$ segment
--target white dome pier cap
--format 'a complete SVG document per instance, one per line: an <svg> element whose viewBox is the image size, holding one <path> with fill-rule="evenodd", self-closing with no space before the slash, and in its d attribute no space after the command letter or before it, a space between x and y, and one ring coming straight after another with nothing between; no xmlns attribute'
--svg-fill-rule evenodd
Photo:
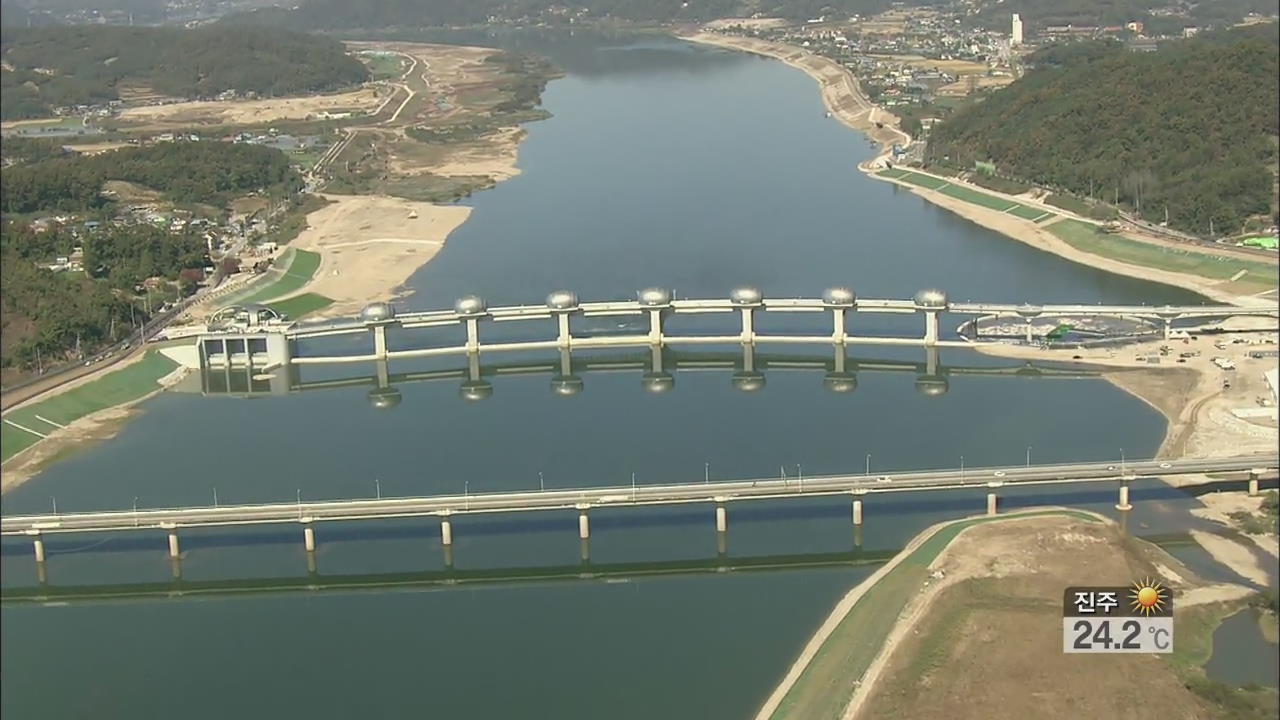
<svg viewBox="0 0 1280 720"><path fill-rule="evenodd" d="M832 341L839 345L844 345L847 337L847 331L845 322L846 312L854 310L856 305L856 295L853 290L847 287L832 287L823 291L822 298L823 305L832 311L833 326Z"/></svg>
<svg viewBox="0 0 1280 720"><path fill-rule="evenodd" d="M949 307L949 303L946 293L937 289L924 289L915 294L914 303L917 310L925 313L925 331L923 340L926 347L935 346L938 340L938 325L939 315Z"/></svg>
<svg viewBox="0 0 1280 720"><path fill-rule="evenodd" d="M386 360L388 356L386 337L386 326L394 322L396 313L394 307L388 302L373 302L361 309L358 318L372 329L374 345L374 355L377 360Z"/></svg>
<svg viewBox="0 0 1280 720"><path fill-rule="evenodd" d="M664 288L656 287L649 287L637 292L638 303L648 312L650 321L649 334L649 341L657 346L661 346L663 342L663 316L671 310L672 292Z"/></svg>
<svg viewBox="0 0 1280 720"><path fill-rule="evenodd" d="M561 348L569 348L572 342L569 316L580 309L579 299L576 293L566 290L558 290L549 294L546 299L546 305L556 317L558 328L557 346Z"/></svg>

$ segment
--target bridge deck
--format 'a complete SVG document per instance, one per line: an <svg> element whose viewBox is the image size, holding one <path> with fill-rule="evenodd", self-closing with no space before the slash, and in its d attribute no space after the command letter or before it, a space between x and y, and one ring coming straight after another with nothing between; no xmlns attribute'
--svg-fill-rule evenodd
<svg viewBox="0 0 1280 720"><path fill-rule="evenodd" d="M798 478L571 489L436 496L157 509L0 517L0 535L114 531L350 520L476 513L491 513L599 507L725 502L736 500L799 497L848 493L873 493L1082 482L1118 481L1135 477L1270 470L1280 467L1280 454L1274 453L1205 459L1016 466L896 473L891 476L843 475Z"/></svg>

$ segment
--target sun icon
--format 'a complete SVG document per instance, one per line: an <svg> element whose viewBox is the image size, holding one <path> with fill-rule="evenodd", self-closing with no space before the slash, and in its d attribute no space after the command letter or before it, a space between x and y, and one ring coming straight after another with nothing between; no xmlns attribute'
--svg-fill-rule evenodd
<svg viewBox="0 0 1280 720"><path fill-rule="evenodd" d="M1167 599L1168 590L1159 583L1148 578L1142 582L1135 582L1130 591L1130 596L1132 610L1147 616L1162 610Z"/></svg>

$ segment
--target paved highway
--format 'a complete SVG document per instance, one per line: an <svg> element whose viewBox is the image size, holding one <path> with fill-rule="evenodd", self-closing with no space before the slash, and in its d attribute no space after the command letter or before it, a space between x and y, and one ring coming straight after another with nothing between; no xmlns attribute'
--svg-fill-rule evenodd
<svg viewBox="0 0 1280 720"><path fill-rule="evenodd" d="M1250 471L1254 469L1273 470L1280 467L1280 454L1268 453L1223 458L1017 466L897 473L890 476L846 475L655 485L394 498L99 512L0 517L0 535L111 531L348 520L476 513L488 513L615 506L726 502L735 500L857 493L897 492L1011 485L1118 481L1122 478Z"/></svg>

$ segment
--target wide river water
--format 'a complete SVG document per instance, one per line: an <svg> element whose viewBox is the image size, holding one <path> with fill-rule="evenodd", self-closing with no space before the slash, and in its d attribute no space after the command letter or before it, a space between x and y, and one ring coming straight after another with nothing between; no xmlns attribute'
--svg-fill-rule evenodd
<svg viewBox="0 0 1280 720"><path fill-rule="evenodd" d="M185 533L182 573L185 582L226 580L229 592L197 598L157 597L4 605L2 710L6 717L373 717L742 718L754 712L839 596L872 571L870 563L936 521L981 511L980 493L956 492L876 496L869 501L860 551L855 553L847 498L731 506L727 563L778 565L758 572L704 572L717 554L711 508L618 510L593 514L590 556L595 568L630 562L632 571L593 581L573 578L581 554L573 513L456 520L454 561L460 573L492 570L497 583L430 583L443 564L436 523L420 520L319 527L318 574L310 580L296 527ZM541 52L567 71L543 95L553 119L532 124L520 152L521 175L469 200L476 210L435 259L411 279L413 309L445 307L462 294L479 293L492 303L534 303L561 286L589 300L631 297L637 288L659 284L691 297L723 297L735 284L756 284L769 296L817 295L827 285L849 285L865 296L906 298L922 287L943 287L955 300L1196 303L1191 294L1078 266L979 227L855 169L873 151L864 137L825 117L815 82L781 63L665 39L544 38L520 36L463 39ZM673 393L645 394L637 371L583 373L584 391L570 398L551 393L546 374L495 377L493 397L475 404L460 398L456 381L403 383L398 407L374 409L361 386L249 399L171 392L152 399L116 439L68 457L4 498L4 512L140 507L338 497L497 491L593 485L762 476L968 466L1149 456L1162 440L1166 424L1153 409L1099 379L951 373L948 393L932 396L917 391L915 370L860 373L853 394L824 391L821 371L784 372L775 362L760 393L738 392L725 372L678 372ZM50 540L49 587L170 581L163 534ZM1130 530L1149 535L1185 531L1191 499L1157 485L1138 485ZM1113 513L1111 487L1004 492L1004 507L1061 502ZM3 584L11 592L35 584L29 543L4 543ZM1018 364L950 350L941 359L948 368L1016 368ZM860 358L921 364L921 352L857 351ZM344 589L268 593L280 577ZM369 366L304 372L304 380L373 374Z"/></svg>

